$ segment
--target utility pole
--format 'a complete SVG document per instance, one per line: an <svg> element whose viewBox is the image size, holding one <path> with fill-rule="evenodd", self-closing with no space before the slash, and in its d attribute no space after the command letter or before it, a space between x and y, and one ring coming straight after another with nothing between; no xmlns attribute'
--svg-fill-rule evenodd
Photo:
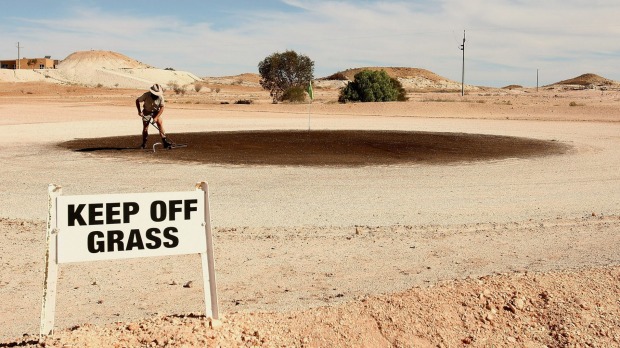
<svg viewBox="0 0 620 348"><path fill-rule="evenodd" d="M462 56L462 83L461 96L464 96L464 75L465 57L465 31L464 29L463 42L461 46L460 44L460 50L462 50L463 51Z"/></svg>
<svg viewBox="0 0 620 348"><path fill-rule="evenodd" d="M539 70L537 67L536 83L536 90L538 93L539 81Z"/></svg>
<svg viewBox="0 0 620 348"><path fill-rule="evenodd" d="M20 48L23 48L20 45L19 41L17 44L18 54L17 65L17 69L18 69L22 68L20 66Z"/></svg>

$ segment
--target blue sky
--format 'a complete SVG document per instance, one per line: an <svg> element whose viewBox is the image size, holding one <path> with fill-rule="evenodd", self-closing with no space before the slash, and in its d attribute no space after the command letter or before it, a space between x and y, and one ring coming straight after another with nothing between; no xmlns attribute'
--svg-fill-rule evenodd
<svg viewBox="0 0 620 348"><path fill-rule="evenodd" d="M115 51L156 67L190 71L199 76L224 76L257 71L257 63L272 53L294 50L311 58L315 63L315 77L323 77L344 69L367 66L398 66L424 68L455 81L461 81L462 52L459 47L466 29L465 58L465 83L499 87L511 84L535 86L537 69L541 86L591 72L620 82L620 0L480 0L396 1L350 0L332 1L314 0L212 1L184 0L173 1L113 0L104 1L88 0L33 0L28 2L0 1L0 59L11 59L17 56L17 41L22 46L21 57L40 57L48 55L61 60L76 51L96 49Z"/></svg>

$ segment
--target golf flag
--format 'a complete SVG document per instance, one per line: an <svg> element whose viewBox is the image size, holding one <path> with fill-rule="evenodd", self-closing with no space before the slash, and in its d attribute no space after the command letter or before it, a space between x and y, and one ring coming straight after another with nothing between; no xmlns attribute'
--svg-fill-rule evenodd
<svg viewBox="0 0 620 348"><path fill-rule="evenodd" d="M308 87L307 92L311 100L313 100L313 94L312 81L310 81Z"/></svg>

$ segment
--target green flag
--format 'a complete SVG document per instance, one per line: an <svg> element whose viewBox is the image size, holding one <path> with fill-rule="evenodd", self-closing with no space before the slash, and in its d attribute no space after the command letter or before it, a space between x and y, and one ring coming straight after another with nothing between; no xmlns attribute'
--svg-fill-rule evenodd
<svg viewBox="0 0 620 348"><path fill-rule="evenodd" d="M310 81L308 87L307 92L311 100L313 100L313 94L312 81Z"/></svg>

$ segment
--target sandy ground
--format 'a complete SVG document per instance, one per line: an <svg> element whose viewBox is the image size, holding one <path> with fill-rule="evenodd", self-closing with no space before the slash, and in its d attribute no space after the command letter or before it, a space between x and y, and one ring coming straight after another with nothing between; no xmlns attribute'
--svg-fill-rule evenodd
<svg viewBox="0 0 620 348"><path fill-rule="evenodd" d="M569 144L573 150L565 155L439 165L417 164L349 167L262 166L175 163L146 151L144 161L113 158L59 148L56 143L77 138L132 135L139 141L140 122L132 102L141 91L0 83L0 157L2 161L0 208L0 339L1 345L37 345L42 288L47 184L62 184L64 195L191 190L196 182L209 181L220 301L224 318L221 328L212 329L200 314L203 310L198 256L62 265L55 334L46 341L47 345L195 346L446 346L620 346L618 327L620 243L620 98L619 92L542 90L525 92L485 91L463 97L449 94L413 93L410 103L334 104L332 91L318 90L314 105L271 105L263 91L236 86L224 87L217 93L170 96L165 122L169 133L216 131L297 129L354 130L400 130L466 133L523 137ZM251 105L218 104L253 96L258 101Z"/></svg>

